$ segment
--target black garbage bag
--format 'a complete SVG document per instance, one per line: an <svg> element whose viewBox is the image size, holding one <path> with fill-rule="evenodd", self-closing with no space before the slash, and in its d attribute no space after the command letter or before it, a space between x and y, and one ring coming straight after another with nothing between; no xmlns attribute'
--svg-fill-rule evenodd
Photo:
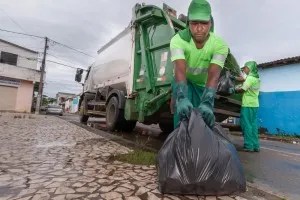
<svg viewBox="0 0 300 200"><path fill-rule="evenodd" d="M224 71L221 75L219 79L219 81L217 87L217 93L224 96L228 96L232 94L230 90L230 88L234 88L234 84L233 80L231 80L230 76L230 72L228 71Z"/></svg>
<svg viewBox="0 0 300 200"><path fill-rule="evenodd" d="M242 165L235 148L219 124L212 130L206 125L198 111L194 109L189 120L181 122L180 127L173 131L166 140L159 152L157 157L157 161L159 189L161 193L185 194L204 195L224 195L235 194L246 191L246 183Z"/></svg>

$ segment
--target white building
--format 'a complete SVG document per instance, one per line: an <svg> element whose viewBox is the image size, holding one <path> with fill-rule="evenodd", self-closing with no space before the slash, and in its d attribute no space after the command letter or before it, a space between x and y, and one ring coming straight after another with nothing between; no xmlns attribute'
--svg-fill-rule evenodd
<svg viewBox="0 0 300 200"><path fill-rule="evenodd" d="M37 68L38 51L37 52L1 39L0 40L0 111L9 111L26 112L30 112L31 110L33 94L34 87L34 83L40 81L40 72Z"/></svg>

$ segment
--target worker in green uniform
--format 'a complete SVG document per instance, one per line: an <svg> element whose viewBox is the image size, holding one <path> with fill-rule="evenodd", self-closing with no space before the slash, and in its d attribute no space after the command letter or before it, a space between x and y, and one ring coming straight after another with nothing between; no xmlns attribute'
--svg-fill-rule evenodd
<svg viewBox="0 0 300 200"><path fill-rule="evenodd" d="M181 119L188 118L190 115L192 108L199 108L203 118L207 125L212 128L215 122L215 119L213 111L214 103L214 99L220 73L224 65L229 50L227 45L222 38L216 35L212 31L212 17L210 4L205 0L192 0L188 9L188 17L187 28L178 32L171 40L170 45L171 55L171 59L175 66L175 81L172 87L173 89L173 99L175 100L176 104L174 115L174 126L177 127Z"/></svg>
<svg viewBox="0 0 300 200"><path fill-rule="evenodd" d="M244 150L251 152L259 152L260 148L258 133L258 123L257 114L259 106L259 98L258 100L260 85L260 81L257 67L257 63L254 61L250 61L245 63L243 70L247 75L246 79L243 83L241 87L236 89L236 92L241 92L243 93L241 113L241 117L240 122L242 130L244 137Z"/></svg>

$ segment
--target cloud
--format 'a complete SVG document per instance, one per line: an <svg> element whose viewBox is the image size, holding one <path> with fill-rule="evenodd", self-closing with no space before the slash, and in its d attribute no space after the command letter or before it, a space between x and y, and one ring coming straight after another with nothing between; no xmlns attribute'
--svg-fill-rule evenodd
<svg viewBox="0 0 300 200"><path fill-rule="evenodd" d="M13 0L2 0L0 6L5 12L22 26L26 32L49 37L57 41L82 50L95 56L98 49L111 39L128 25L132 16L132 8L138 2L135 0L117 0L113 1L105 0L91 0L87 1L77 0L63 0L59 1L45 0L29 0L25 1ZM298 21L300 15L298 11L300 4L298 0L275 1L273 0L248 0L244 1L236 0L216 1L210 0L212 7L215 20L215 26L216 33L222 36L230 46L231 50L241 64L248 59L256 59L259 63L287 57L295 56L299 54L300 42L298 34L300 33L300 24ZM81 91L81 86L74 81L75 71L76 70L58 66L52 63L47 63L47 74L45 90L44 90L47 95L53 96L60 91L77 93ZM94 59L67 49L51 42L49 48L49 54L55 55L47 58L58 62L62 62L75 67L88 67L94 60ZM17 35L7 34L0 32L0 38L6 39L13 42L32 48L41 52L43 49L43 40L30 38ZM178 14L183 13L186 15L189 1L175 0L165 0L166 3L177 10ZM11 30L22 31L19 27L9 20L7 16L0 11L0 27ZM143 0L147 4L152 4L162 6L161 0Z"/></svg>

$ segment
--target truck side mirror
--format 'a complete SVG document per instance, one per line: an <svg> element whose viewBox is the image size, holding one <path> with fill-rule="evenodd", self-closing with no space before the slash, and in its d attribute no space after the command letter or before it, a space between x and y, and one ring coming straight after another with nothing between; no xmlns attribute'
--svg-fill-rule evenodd
<svg viewBox="0 0 300 200"><path fill-rule="evenodd" d="M83 69L77 68L76 74L75 77L75 81L80 83L82 79Z"/></svg>

